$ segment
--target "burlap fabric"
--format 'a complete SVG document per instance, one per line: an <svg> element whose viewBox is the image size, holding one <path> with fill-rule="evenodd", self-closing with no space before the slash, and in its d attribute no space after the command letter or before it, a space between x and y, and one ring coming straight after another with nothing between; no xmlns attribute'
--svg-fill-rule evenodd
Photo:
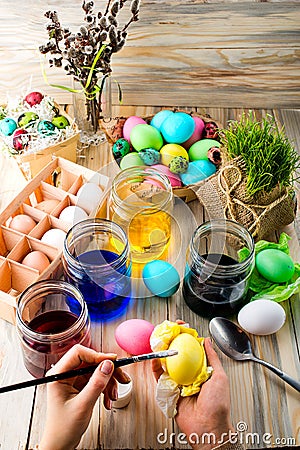
<svg viewBox="0 0 300 450"><path fill-rule="evenodd" d="M242 158L239 157L222 164L217 173L205 181L193 186L198 198L208 212L209 219L224 218L234 220L242 224L251 232L255 240L263 239L282 226L290 224L295 219L295 202L293 198L293 191L278 186L269 193L264 193L257 196L255 201L247 196L246 189L247 178L245 164Z"/></svg>

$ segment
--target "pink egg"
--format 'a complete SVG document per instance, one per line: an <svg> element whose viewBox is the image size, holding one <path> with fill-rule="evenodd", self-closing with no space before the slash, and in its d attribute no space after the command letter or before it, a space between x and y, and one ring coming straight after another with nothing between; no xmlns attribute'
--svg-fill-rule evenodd
<svg viewBox="0 0 300 450"><path fill-rule="evenodd" d="M172 186L173 187L181 187L182 185L182 183L179 175L171 172L167 166L161 164L157 164L152 166L151 167L166 175L169 179Z"/></svg>
<svg viewBox="0 0 300 450"><path fill-rule="evenodd" d="M189 149L194 143L202 138L203 133L205 126L205 124L203 120L199 117L193 117L193 119L195 123L195 129L192 135L188 140L181 144L185 149Z"/></svg>
<svg viewBox="0 0 300 450"><path fill-rule="evenodd" d="M123 128L123 136L129 143L130 141L130 135L131 131L136 125L141 124L146 124L146 121L140 117L136 116L130 116L125 122Z"/></svg>
<svg viewBox="0 0 300 450"><path fill-rule="evenodd" d="M123 322L116 328L115 333L115 338L118 345L129 354L134 355L148 353L152 352L150 345L150 337L154 328L154 325L147 321L142 319L130 319Z"/></svg>

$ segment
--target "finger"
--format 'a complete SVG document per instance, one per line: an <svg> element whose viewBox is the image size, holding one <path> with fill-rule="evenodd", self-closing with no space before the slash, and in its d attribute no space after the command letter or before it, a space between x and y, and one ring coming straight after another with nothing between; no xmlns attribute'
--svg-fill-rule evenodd
<svg viewBox="0 0 300 450"><path fill-rule="evenodd" d="M106 359L116 359L116 354L104 354L78 344L76 344L65 354L62 357L49 372L50 374L56 373L60 373L69 370L77 368L83 363L88 364L97 364Z"/></svg>
<svg viewBox="0 0 300 450"><path fill-rule="evenodd" d="M209 338L205 338L204 343L204 345L208 361L208 364L213 367L215 373L218 372L224 372L224 370L221 362L217 354L213 348L211 339Z"/></svg>
<svg viewBox="0 0 300 450"><path fill-rule="evenodd" d="M158 359L153 359L152 362L152 371L156 380L157 381L163 373L163 371L160 360Z"/></svg>
<svg viewBox="0 0 300 450"><path fill-rule="evenodd" d="M115 376L112 376L109 381L105 389L105 394L108 395L109 399L113 400L111 401L116 401L118 397L118 391L117 382L114 377Z"/></svg>
<svg viewBox="0 0 300 450"><path fill-rule="evenodd" d="M176 322L178 325L182 325L185 324L185 321L181 320L182 319L177 319Z"/></svg>
<svg viewBox="0 0 300 450"><path fill-rule="evenodd" d="M87 384L81 392L77 395L77 401L88 406L93 405L96 401L100 395L105 389L113 373L114 367L113 363L110 359L105 359L96 369Z"/></svg>
<svg viewBox="0 0 300 450"><path fill-rule="evenodd" d="M131 381L131 377L124 371L120 368L115 369L115 370L113 375L116 380L120 383L125 384L129 383Z"/></svg>

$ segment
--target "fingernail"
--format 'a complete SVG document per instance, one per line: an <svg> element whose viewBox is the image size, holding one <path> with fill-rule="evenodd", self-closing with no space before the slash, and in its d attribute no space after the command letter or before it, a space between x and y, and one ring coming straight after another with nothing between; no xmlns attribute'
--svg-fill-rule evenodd
<svg viewBox="0 0 300 450"><path fill-rule="evenodd" d="M114 386L112 393L112 400L116 401L118 398L118 390L117 386Z"/></svg>
<svg viewBox="0 0 300 450"><path fill-rule="evenodd" d="M113 370L114 366L112 362L113 361L108 360L104 360L106 361L103 361L100 367L101 372L106 375L109 375Z"/></svg>

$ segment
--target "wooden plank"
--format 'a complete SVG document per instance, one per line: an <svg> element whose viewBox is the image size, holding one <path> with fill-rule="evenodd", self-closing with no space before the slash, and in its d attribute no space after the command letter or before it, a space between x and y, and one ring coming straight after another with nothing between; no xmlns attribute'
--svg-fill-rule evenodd
<svg viewBox="0 0 300 450"><path fill-rule="evenodd" d="M34 392L34 388L30 388L19 391L14 391L0 395L0 447L4 449L24 449L26 445L28 432L30 425L30 421ZM20 343L16 332L16 328L2 319L0 319L0 339L1 343L0 356L0 374L1 386L7 385L30 379L30 377L23 363Z"/></svg>
<svg viewBox="0 0 300 450"><path fill-rule="evenodd" d="M220 2L192 1L186 2L149 0L143 2L141 9L141 20L131 27L126 46L120 53L113 55L113 73L121 85L124 93L124 102L129 105L179 105L177 104L255 107L294 107L300 105L299 90L299 9L296 2L238 2L234 1ZM0 19L3 38L0 53L1 58L0 73L0 100L5 102L7 93L12 96L32 88L48 92L62 103L70 102L71 94L46 86L40 68L40 55L36 48L47 40L44 24L46 20L43 16L46 5L40 0L24 13L19 0L12 4L7 0L0 4ZM58 11L61 21L75 31L82 20L82 9L76 4L58 2L53 0L47 6ZM49 82L54 84L71 85L63 70L48 69Z"/></svg>

